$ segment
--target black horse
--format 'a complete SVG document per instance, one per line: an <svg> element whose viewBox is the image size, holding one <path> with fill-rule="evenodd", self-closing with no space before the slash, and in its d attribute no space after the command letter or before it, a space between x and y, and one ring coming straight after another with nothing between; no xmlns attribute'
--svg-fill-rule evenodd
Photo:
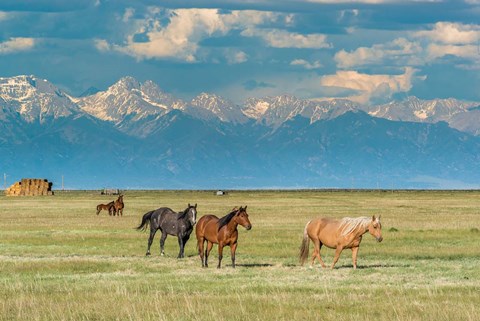
<svg viewBox="0 0 480 321"><path fill-rule="evenodd" d="M150 223L150 235L148 241L148 246L146 256L150 255L150 248L157 230L160 229L162 233L160 243L161 255L164 255L164 245L167 235L177 236L180 248L178 258L184 258L184 248L189 238L195 224L196 223L197 205L192 206L188 203L188 207L182 212L176 213L171 208L163 207L149 212L143 215L142 222L136 229L139 230L145 230Z"/></svg>

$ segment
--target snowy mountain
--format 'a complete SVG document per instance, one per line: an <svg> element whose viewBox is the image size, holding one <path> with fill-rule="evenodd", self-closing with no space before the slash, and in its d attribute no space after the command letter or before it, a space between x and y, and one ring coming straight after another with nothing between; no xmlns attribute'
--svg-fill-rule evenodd
<svg viewBox="0 0 480 321"><path fill-rule="evenodd" d="M348 111L355 111L361 109L360 105L348 100L342 99L337 99L326 101L320 101L304 100L288 95L262 98L259 99L251 98L246 101L243 111L245 115L253 119L268 126L277 127L286 121L291 119L299 115L306 118L310 119L311 123L315 122L322 119L331 119L339 116Z"/></svg>
<svg viewBox="0 0 480 321"><path fill-rule="evenodd" d="M473 107L477 107L479 103L460 101L452 98L446 99L422 100L416 97L409 97L402 101L393 101L387 104L370 107L368 111L370 115L391 120L422 122L426 122L433 123L441 121L449 122L452 117L460 113L468 112Z"/></svg>
<svg viewBox="0 0 480 321"><path fill-rule="evenodd" d="M232 102L214 94L202 93L190 101L190 104L183 109L192 116L207 120L218 119L223 122L238 123L243 123L247 121L247 117L243 114L240 106L236 105Z"/></svg>
<svg viewBox="0 0 480 321"><path fill-rule="evenodd" d="M344 99L321 101L304 100L288 95L249 99L241 106L217 95L203 93L187 102L166 93L151 81L141 82L127 76L103 91L92 90L86 97L71 97L46 80L31 76L0 78L0 163L2 170L13 178L32 176L47 177L57 181L63 173L76 188L95 188L107 186L146 188L246 188L273 187L350 187L457 188L478 187L480 154L480 130L480 104L449 99L423 100L413 97L402 101L376 106L363 106Z"/></svg>
<svg viewBox="0 0 480 321"><path fill-rule="evenodd" d="M19 76L10 78L0 78L0 102L5 111L8 110L19 115L24 120L30 123L37 122L42 124L50 120L53 120L78 114L80 111L77 105L72 101L68 95L46 80L38 78L34 76Z"/></svg>

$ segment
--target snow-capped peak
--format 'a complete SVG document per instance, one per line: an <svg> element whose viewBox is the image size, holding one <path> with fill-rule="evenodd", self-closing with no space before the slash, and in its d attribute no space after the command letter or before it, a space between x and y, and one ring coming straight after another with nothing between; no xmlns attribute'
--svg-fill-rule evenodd
<svg viewBox="0 0 480 321"><path fill-rule="evenodd" d="M100 119L118 124L125 120L127 117L132 121L137 121L153 115L153 116L162 115L174 108L180 108L177 106L182 105L181 101L177 100L172 96L163 92L156 84L151 81L147 81L142 84L133 77L123 77L105 91L101 91L93 95L80 99L78 103L84 111Z"/></svg>
<svg viewBox="0 0 480 321"><path fill-rule="evenodd" d="M9 78L0 78L0 96L6 103L8 108L20 114L22 118L29 122L33 122L37 120L41 123L50 118L54 119L69 116L78 112L78 108L72 100L65 93L45 79L40 79L34 76L21 75Z"/></svg>
<svg viewBox="0 0 480 321"><path fill-rule="evenodd" d="M203 92L193 99L191 101L189 106L185 110L186 112L198 117L205 119L217 118L224 122L242 123L248 120L242 112L241 107L226 99L220 96Z"/></svg>

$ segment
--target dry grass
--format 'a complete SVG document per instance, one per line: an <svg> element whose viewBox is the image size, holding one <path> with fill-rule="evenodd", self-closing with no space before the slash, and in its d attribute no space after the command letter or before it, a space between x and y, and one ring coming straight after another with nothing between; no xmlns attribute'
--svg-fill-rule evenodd
<svg viewBox="0 0 480 321"><path fill-rule="evenodd" d="M125 217L110 217L104 212L95 216L95 205L113 199L90 192L60 193L53 197L0 198L0 320L325 320L480 320L480 260L478 249L480 242L480 192L318 192L312 191L284 192L234 192L219 198L211 192L149 192L131 191L125 193ZM194 234L187 245L185 260L177 260L178 246L175 238L166 238L166 257L159 257L159 236L155 239L151 257L145 257L147 235L134 230L144 212L166 205L176 210L182 210L188 202L199 204L199 214L225 215L233 206L246 205L254 228L250 231L240 230L236 270L230 267L229 251L224 252L224 269L202 269L196 253ZM304 225L310 218L318 216L363 216L381 213L384 227L384 242L379 244L366 234L360 249L358 270L351 269L350 251L344 251L335 271L299 266L297 256ZM333 250L323 250L324 261L332 262ZM210 261L214 267L217 258L215 247Z"/></svg>

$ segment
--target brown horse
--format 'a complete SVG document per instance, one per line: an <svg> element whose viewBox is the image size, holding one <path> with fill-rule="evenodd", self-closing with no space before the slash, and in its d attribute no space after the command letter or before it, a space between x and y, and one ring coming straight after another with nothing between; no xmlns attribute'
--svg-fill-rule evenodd
<svg viewBox="0 0 480 321"><path fill-rule="evenodd" d="M314 244L314 250L311 262L312 267L316 257L324 269L326 267L321 257L320 252L322 245L335 249L334 259L331 268L333 269L343 249L350 248L352 252L353 268L356 269L357 265L357 255L363 234L369 232L380 243L383 239L381 229L380 215L377 219L374 215L372 218L367 217L349 218L347 217L339 220L327 218L319 218L309 221L305 226L302 244L300 250L300 261L303 266L309 253L309 241L312 240Z"/></svg>
<svg viewBox="0 0 480 321"><path fill-rule="evenodd" d="M235 269L235 254L237 246L238 234L237 226L240 224L248 230L252 228L245 206L245 208L240 207L240 209L234 208L233 211L220 219L213 215L207 215L202 217L197 223L196 228L197 245L202 263L202 267L208 267L208 256L214 244L218 244L219 259L217 268L221 268L221 263L223 256L223 248L230 245L232 265ZM204 243L207 242L207 247L204 252Z"/></svg>
<svg viewBox="0 0 480 321"><path fill-rule="evenodd" d="M101 210L107 210L110 216L115 214L115 210L114 201L109 202L111 203L105 204L101 204L97 205L96 209L97 209L96 215L97 214L98 216Z"/></svg>
<svg viewBox="0 0 480 321"><path fill-rule="evenodd" d="M115 216L115 212L118 216L122 215L123 216L124 203L123 202L123 195L119 195L118 199L114 202L114 214Z"/></svg>

